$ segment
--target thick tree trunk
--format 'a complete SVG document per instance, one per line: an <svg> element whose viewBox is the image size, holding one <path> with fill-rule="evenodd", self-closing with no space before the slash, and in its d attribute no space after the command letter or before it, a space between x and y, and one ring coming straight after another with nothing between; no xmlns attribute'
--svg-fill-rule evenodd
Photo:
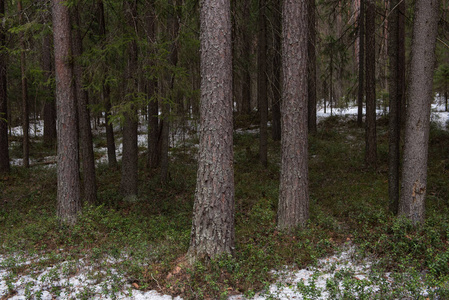
<svg viewBox="0 0 449 300"><path fill-rule="evenodd" d="M79 59L83 52L82 45L82 40L80 26L79 6L78 4L73 7L73 20L75 24L75 28L73 36L73 46L75 83L78 111L78 119L80 143L80 153L82 164L83 183L84 193L84 198L87 203L91 205L95 204L97 199L97 191L95 169L95 161L93 149L93 144L89 109L88 108L88 98L87 91L84 90L82 81L83 77L83 68Z"/></svg>
<svg viewBox="0 0 449 300"><path fill-rule="evenodd" d="M43 140L45 145L50 147L54 145L56 141L56 110L54 98L54 92L50 90L44 104L44 129ZM52 61L51 52L52 54L51 39L49 33L43 37L42 47L43 49L42 63L42 67L44 72L44 80L48 84L53 73Z"/></svg>
<svg viewBox="0 0 449 300"><path fill-rule="evenodd" d="M282 15L282 6L280 0L274 0L273 16L274 44L274 52L272 64L273 64L273 82L272 87L273 91L272 110L272 139L276 141L281 140L281 115L280 111L281 103L281 35L282 27L281 23Z"/></svg>
<svg viewBox="0 0 449 300"><path fill-rule="evenodd" d="M266 4L265 0L259 0L259 23L258 46L258 96L260 120L260 132L259 155L260 162L265 167L267 167L267 156L268 134L267 121L268 123L268 108L267 85L267 58L266 23L265 8Z"/></svg>
<svg viewBox="0 0 449 300"><path fill-rule="evenodd" d="M6 31L2 22L0 26L0 173L8 173L10 170L9 153L8 130L8 120L7 97L7 64L6 51L4 51L5 41L6 43L6 37L5 35ZM3 19L5 14L5 0L0 0L0 18Z"/></svg>
<svg viewBox="0 0 449 300"><path fill-rule="evenodd" d="M308 26L307 0L284 0L283 13L283 48L282 52L283 84L282 123L280 191L278 213L278 225L279 229L291 230L298 226L305 226L309 215L308 173L307 108L307 48Z"/></svg>
<svg viewBox="0 0 449 300"><path fill-rule="evenodd" d="M197 185L195 195L194 212L190 245L188 256L191 261L200 258L211 258L224 253L234 253L234 200L233 155L232 86L232 58L230 6L229 0L204 0L201 7L201 34L200 38L201 46L201 108L199 157L198 162Z"/></svg>
<svg viewBox="0 0 449 300"><path fill-rule="evenodd" d="M72 83L73 75L72 65L70 64L71 50L71 31L69 11L63 0L53 0L52 3L54 44L56 81L57 125L58 156L57 173L58 182L57 205L57 214L61 223L67 225L74 225L81 210L80 192L79 171L78 138L76 112L77 110L76 103L75 90Z"/></svg>
<svg viewBox="0 0 449 300"><path fill-rule="evenodd" d="M363 118L363 112L364 90L365 92L364 85L364 74L365 66L364 68L365 58L365 0L360 0L359 20L358 24L359 30L358 28L359 34L359 48L358 65L359 69L358 82L358 104L357 125L362 128Z"/></svg>
<svg viewBox="0 0 449 300"><path fill-rule="evenodd" d="M122 166L121 187L121 191L124 196L130 199L137 197L138 187L138 145L137 141L138 127L137 112L136 108L133 104L132 107L129 111L125 113L125 120L123 130L123 147ZM127 65L125 70L126 96L126 101L133 101L133 97L137 90L137 81L134 75L137 69L137 43L135 37L129 42L128 49ZM124 5L125 15L127 20L127 24L130 35L134 37L135 22L137 15L137 0L125 0Z"/></svg>
<svg viewBox="0 0 449 300"><path fill-rule="evenodd" d="M26 65L26 60L25 51L26 47L25 40L23 32L19 34L21 53L20 58L21 74L22 106L22 118L23 138L22 142L23 150L23 165L25 168L29 168L29 114L28 93L27 88ZM23 23L22 8L22 2L18 0L17 4L19 17L19 23L21 24Z"/></svg>
<svg viewBox="0 0 449 300"><path fill-rule="evenodd" d="M315 16L315 0L308 0L308 9L309 19L308 17L309 25L308 52L308 118L308 127L309 133L316 133L317 129L316 104L317 106L316 99L316 39Z"/></svg>
<svg viewBox="0 0 449 300"><path fill-rule="evenodd" d="M374 0L367 0L366 13L366 86L365 84L366 92L366 110L365 133L365 164L375 168L377 159L377 149L376 126L376 99L375 60L375 53L376 49L375 38L375 9L376 11Z"/></svg>
<svg viewBox="0 0 449 300"><path fill-rule="evenodd" d="M439 5L439 0L416 0L415 5L415 14L412 40L408 100L405 134L404 153L401 194L399 206L399 214L408 217L414 224L423 222L425 217L425 199L427 187L427 165L429 136L430 110L432 99L432 91L435 56L435 47L438 23Z"/></svg>
<svg viewBox="0 0 449 300"><path fill-rule="evenodd" d="M390 211L396 215L398 213L399 197L400 146L401 116L401 104L404 100L405 88L405 13L405 5L404 1L398 0L392 0L390 3L390 15L388 24L389 28L388 41L389 71L389 154L388 158L389 170L388 180L389 184L389 203Z"/></svg>

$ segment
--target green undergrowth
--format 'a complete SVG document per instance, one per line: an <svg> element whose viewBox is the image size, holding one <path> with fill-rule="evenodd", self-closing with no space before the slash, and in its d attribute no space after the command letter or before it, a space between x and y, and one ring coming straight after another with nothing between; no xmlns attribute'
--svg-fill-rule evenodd
<svg viewBox="0 0 449 300"><path fill-rule="evenodd" d="M234 134L235 208L236 242L234 256L226 255L210 261L197 261L193 266L188 265L184 257L189 244L196 175L195 148L193 143L185 142L181 148L171 149L170 182L161 183L158 170L146 170L144 155L139 162L139 195L137 201L124 201L119 192L120 172L101 164L97 169L98 183L98 205L84 208L77 225L72 228L60 228L56 219L56 178L55 169L38 166L25 170L14 166L10 175L0 178L0 254L10 257L0 267L9 269L14 276L32 272L19 261L42 256L33 264L37 270L75 259L87 260L96 270L113 267L122 270L116 284L127 283L141 290L153 289L188 299L224 299L233 294L242 293L249 297L265 289L276 280L276 275L270 271L288 266L295 269L315 264L317 260L330 254L346 242L354 242L362 257L375 257L374 270L379 273L390 272L398 277L406 273L417 278L407 289L414 290L420 284L432 287L436 295L448 295L449 263L449 161L449 133L432 126L430 146L426 222L416 228L405 219L395 217L388 212L387 170L388 136L385 125L379 125L379 161L376 169L366 168L363 163L364 131L350 118L334 116L320 123L317 133L309 138L310 218L306 228L289 233L281 232L276 227L280 156L280 142L269 141L269 163L266 169L258 163L258 135L251 133ZM329 283L329 287L338 299L350 299L340 290L339 283L348 281L354 291L361 284L342 277ZM313 299L315 291L311 286L297 286ZM241 117L237 123L247 129L252 119ZM77 269L68 267L67 272L77 273Z"/></svg>

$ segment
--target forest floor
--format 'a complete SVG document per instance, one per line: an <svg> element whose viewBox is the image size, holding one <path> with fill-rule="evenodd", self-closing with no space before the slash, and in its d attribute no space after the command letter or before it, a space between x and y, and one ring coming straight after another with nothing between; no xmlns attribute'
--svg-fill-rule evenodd
<svg viewBox="0 0 449 300"><path fill-rule="evenodd" d="M145 170L145 155L141 155L139 177L139 200L131 203L122 200L118 191L120 171L107 168L103 126L98 128L95 135L99 202L97 206L84 208L79 224L70 229L58 227L55 215L56 182L54 149L47 149L41 144L42 128L36 123L31 151L33 167L28 170L21 168L20 128L13 128L11 154L14 167L10 175L0 178L0 299L173 299L355 299L445 299L449 297L449 136L447 129L448 114L439 106L433 106L428 178L427 219L423 226L413 227L407 220L392 216L388 211L387 172L388 144L388 120L379 109L378 130L378 167L374 170L363 165L364 130L355 126L354 109L337 109L318 112L319 125L318 133L309 139L310 222L306 228L290 234L277 231L276 222L280 144L274 141L269 142L269 166L265 170L257 161L258 144L257 116L236 116L235 147L236 254L231 257L227 256L190 266L182 259L188 247L195 182L195 156L198 139L186 133L187 125L195 126L193 120L175 123L171 151L170 182L161 184L157 170ZM139 145L143 154L146 141L146 129L143 121L139 129ZM117 146L117 156L121 156L121 147ZM121 137L118 132L117 141L119 146Z"/></svg>

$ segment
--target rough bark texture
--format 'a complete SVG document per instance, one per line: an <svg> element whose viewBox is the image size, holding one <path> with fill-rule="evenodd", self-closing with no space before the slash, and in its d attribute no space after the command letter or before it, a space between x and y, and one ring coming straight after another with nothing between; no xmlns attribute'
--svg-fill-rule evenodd
<svg viewBox="0 0 449 300"><path fill-rule="evenodd" d="M310 0L307 2L308 6L309 33L308 44L308 108L308 129L310 133L316 133L317 129L316 102L316 39L315 16L315 0Z"/></svg>
<svg viewBox="0 0 449 300"><path fill-rule="evenodd" d="M363 113L364 91L365 91L364 86L364 72L365 66L364 68L365 58L365 0L360 0L359 20L358 25L359 29L359 51L358 64L359 70L358 83L358 106L357 125L362 128L363 118Z"/></svg>
<svg viewBox="0 0 449 300"><path fill-rule="evenodd" d="M131 109L125 113L125 120L123 130L123 150L122 163L121 186L121 193L130 199L137 196L138 188L138 151L137 136L138 130L137 115L137 111L133 105ZM137 43L134 38L129 42L128 49L127 65L125 71L126 93L127 101L133 101L133 96L137 89L137 80L135 77L135 73L137 69ZM137 0L128 0L123 2L128 29L130 31L130 35L134 37L135 23L137 15Z"/></svg>
<svg viewBox="0 0 449 300"><path fill-rule="evenodd" d="M0 173L8 173L10 170L9 154L8 131L8 124L7 119L8 115L7 102L7 83L6 78L7 62L6 53L3 49L5 42L5 29L3 23L0 26ZM3 19L5 12L5 0L0 0L0 18Z"/></svg>
<svg viewBox="0 0 449 300"><path fill-rule="evenodd" d="M267 84L267 50L266 31L265 0L259 0L259 23L258 46L258 97L260 120L260 130L259 157L261 164L265 167L267 167L267 156L268 134L267 121L268 123L268 107Z"/></svg>
<svg viewBox="0 0 449 300"><path fill-rule="evenodd" d="M23 32L20 32L19 36L20 42L21 53L20 57L21 77L22 104L22 119L23 137L22 141L23 151L23 166L28 169L29 165L29 116L28 93L27 88L26 65L26 61L25 48L26 50L25 38ZM21 24L23 23L22 8L22 2L18 0L17 4L19 17L19 23Z"/></svg>
<svg viewBox="0 0 449 300"><path fill-rule="evenodd" d="M281 11L282 9L281 0L275 0L274 3L273 15L274 45L274 52L272 64L273 64L273 81L272 88L273 92L272 109L272 139L276 141L281 140L281 116L280 112L281 100L281 32L282 28L281 23L282 15Z"/></svg>
<svg viewBox="0 0 449 300"><path fill-rule="evenodd" d="M400 148L401 114L401 104L404 100L405 88L405 13L405 5L404 1L396 0L390 1L390 13L388 21L389 32L388 37L389 73L389 153L388 158L389 170L388 174L389 192L389 205L390 211L396 215L398 213L399 195Z"/></svg>
<svg viewBox="0 0 449 300"><path fill-rule="evenodd" d="M115 148L116 150L113 129L113 125L109 122L111 114L111 109L110 88L108 84L103 81L102 93L103 97L103 101L105 108L105 121L107 145L108 163L109 168L117 168L117 162ZM99 34L104 40L106 36L106 27L103 0L98 0L97 4L99 13Z"/></svg>
<svg viewBox="0 0 449 300"><path fill-rule="evenodd" d="M230 5L229 0L203 0L201 8L201 32L200 36L201 50L201 101L200 138L198 168L190 246L187 256L192 260L200 258L211 258L224 253L232 253L234 249L234 195L233 162L233 133L232 110L232 59Z"/></svg>
<svg viewBox="0 0 449 300"><path fill-rule="evenodd" d="M54 93L51 89L45 101L44 108L44 132L43 136L44 144L49 147L54 145L56 141L56 108L54 98ZM48 83L53 73L52 60L52 54L51 38L49 34L43 37L42 47L43 49L42 63L42 67L44 72L44 80Z"/></svg>
<svg viewBox="0 0 449 300"><path fill-rule="evenodd" d="M281 109L282 118L281 163L280 191L278 213L278 227L282 229L291 230L298 226L304 226L309 216L308 172L307 109L307 48L308 26L307 0L285 0L283 8L283 43L282 56L283 78L283 101Z"/></svg>
<svg viewBox="0 0 449 300"><path fill-rule="evenodd" d="M95 161L93 149L93 144L89 109L88 108L88 96L87 92L83 87L83 68L78 58L82 55L83 50L79 16L79 6L78 4L73 7L73 20L75 24L75 28L73 38L74 71L78 113L79 137L80 153L82 165L84 200L91 205L96 203L97 197L97 190L95 170Z"/></svg>
<svg viewBox="0 0 449 300"><path fill-rule="evenodd" d="M425 200L427 185L427 168L429 133L430 113L435 55L435 48L439 8L439 1L433 0L416 0L415 5L415 15L413 29L410 69L408 100L405 134L404 155L401 194L399 206L399 214L408 217L414 224L423 222L425 217Z"/></svg>
<svg viewBox="0 0 449 300"><path fill-rule="evenodd" d="M54 45L55 60L56 82L57 124L58 157L57 170L58 187L57 198L57 214L62 224L71 225L76 223L77 217L81 210L80 192L79 171L78 139L76 114L77 110L74 85L72 85L73 73L72 67L70 63L71 51L71 30L69 12L65 2L60 0L53 0L52 2Z"/></svg>
<svg viewBox="0 0 449 300"><path fill-rule="evenodd" d="M376 121L376 91L375 68L375 53L376 49L375 38L375 21L376 11L374 0L367 0L366 11L366 79L366 110L365 133L365 164L372 167L376 167L377 155Z"/></svg>
<svg viewBox="0 0 449 300"><path fill-rule="evenodd" d="M245 22L242 27L243 51L242 55L244 60L244 64L242 88L242 114L250 114L252 110L251 103L251 49L251 37L248 26ZM251 0L244 0L243 15L243 20L250 20L250 12Z"/></svg>

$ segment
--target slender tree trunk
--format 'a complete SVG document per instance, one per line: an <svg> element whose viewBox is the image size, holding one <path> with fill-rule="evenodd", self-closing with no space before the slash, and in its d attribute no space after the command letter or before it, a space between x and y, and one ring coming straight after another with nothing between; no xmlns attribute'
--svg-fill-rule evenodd
<svg viewBox="0 0 449 300"><path fill-rule="evenodd" d="M250 114L252 110L251 103L251 68L251 37L248 26L245 21L250 20L250 12L251 0L244 0L243 15L244 24L242 29L243 37L242 35L243 43L243 52L242 54L244 62L244 66L242 88L242 112L245 114Z"/></svg>
<svg viewBox="0 0 449 300"><path fill-rule="evenodd" d="M86 90L84 90L82 81L83 77L83 68L79 59L83 52L81 32L80 27L79 4L76 4L73 8L73 20L75 24L75 28L73 36L74 73L75 77L74 79L75 83L78 113L78 119L80 142L80 153L82 164L83 183L84 193L84 198L87 203L91 205L95 204L97 199L97 191L95 169L95 161L93 149L93 144L89 109L88 108L88 95Z"/></svg>
<svg viewBox="0 0 449 300"><path fill-rule="evenodd" d="M45 99L44 108L44 131L43 138L45 146L52 146L55 144L57 135L56 128L56 110L54 98L54 92L51 90L49 90L47 98ZM52 54L51 40L51 36L48 34L43 37L43 42L42 46L43 50L42 62L42 66L44 73L44 79L47 85L48 84L53 73L52 61L51 52Z"/></svg>
<svg viewBox="0 0 449 300"><path fill-rule="evenodd" d="M20 60L21 64L21 77L22 99L22 117L23 139L23 165L25 168L29 168L29 116L28 93L27 88L26 65L26 60L25 51L26 47L24 35L22 31L19 35L21 52ZM18 0L17 4L19 17L19 22L22 26L23 23L22 8L22 2Z"/></svg>
<svg viewBox="0 0 449 300"><path fill-rule="evenodd" d="M6 31L3 22L0 26L0 174L8 173L10 170L9 153L8 130L8 120L7 97L7 62L6 51L4 50L6 39L5 35ZM0 0L0 18L3 19L5 14L5 0Z"/></svg>
<svg viewBox="0 0 449 300"><path fill-rule="evenodd" d="M199 154L197 180L190 245L188 255L191 261L200 258L212 258L224 253L234 253L234 201L233 156L232 60L230 5L229 0L204 0L201 6L201 33L200 37L201 49L201 109Z"/></svg>
<svg viewBox="0 0 449 300"><path fill-rule="evenodd" d="M407 115L405 131L404 156L401 193L399 208L399 214L408 217L414 224L423 222L425 217L425 199L427 187L427 165L429 136L430 110L432 99L432 91L435 56L435 47L438 24L439 0L415 0L415 15L413 29L408 97Z"/></svg>
<svg viewBox="0 0 449 300"><path fill-rule="evenodd" d="M123 147L122 166L121 187L121 191L124 196L130 199L137 197L138 187L138 148L137 139L138 129L137 110L135 105L131 105L131 110L125 113L125 120L123 130ZM127 101L133 101L133 98L137 90L137 81L134 75L137 69L137 43L135 39L135 22L137 15L137 0L126 0L124 3L125 15L127 20L127 24L130 36L133 37L128 46L127 64L125 72L126 94Z"/></svg>
<svg viewBox="0 0 449 300"><path fill-rule="evenodd" d="M267 58L266 23L265 8L266 4L265 0L259 0L259 23L258 46L258 96L260 120L260 132L259 155L260 162L265 167L267 167L267 156L268 134L267 121L268 123L268 108L267 85Z"/></svg>
<svg viewBox="0 0 449 300"><path fill-rule="evenodd" d="M374 0L367 0L366 15L366 83L366 111L365 134L365 163L369 166L376 168L377 154L376 123L376 96L375 63L375 53L376 49L375 38L375 9L376 11Z"/></svg>
<svg viewBox="0 0 449 300"><path fill-rule="evenodd" d="M389 203L390 211L396 215L398 213L399 197L400 146L401 126L401 105L404 100L405 86L405 28L404 23L405 5L404 1L398 0L392 0L390 3L390 15L388 24L389 28L388 41L389 67L389 154L388 158L389 170L388 183L389 181Z"/></svg>
<svg viewBox="0 0 449 300"><path fill-rule="evenodd" d="M113 125L110 123L111 111L110 86L104 80L102 84L102 89L103 101L105 108L105 122L107 145L108 164L109 168L116 168L117 166L116 151L114 135L113 129ZM99 13L99 35L103 38L103 43L106 36L106 25L105 20L104 5L103 0L98 0L97 4Z"/></svg>
<svg viewBox="0 0 449 300"><path fill-rule="evenodd" d="M281 103L281 38L282 24L281 26L282 12L281 14L282 9L281 0L274 0L273 17L274 43L274 54L272 63L273 65L273 82L272 87L273 91L272 110L272 139L276 141L281 140L281 115L280 111Z"/></svg>
<svg viewBox="0 0 449 300"><path fill-rule="evenodd" d="M57 174L58 182L57 205L57 214L61 223L67 225L74 225L81 210L80 192L79 171L78 138L76 112L77 110L76 103L75 90L72 83L73 75L72 65L70 64L71 50L71 31L69 10L64 1L58 0L53 0L52 3L54 44L56 80L57 126L58 155Z"/></svg>
<svg viewBox="0 0 449 300"><path fill-rule="evenodd" d="M148 96L150 100L148 107L148 151L147 164L149 168L157 168L159 165L159 158L160 154L158 153L159 127L159 107L158 100L156 96L157 80L149 79L147 84L148 88ZM153 45L155 44L156 32L155 28L156 24L156 16L154 12L154 0L146 1L150 7L149 9L149 13L147 17L147 30L148 34L147 39L150 45L151 49L151 54L154 54ZM154 64L151 60L149 64Z"/></svg>
<svg viewBox="0 0 449 300"><path fill-rule="evenodd" d="M278 227L282 229L291 230L298 226L305 226L309 216L308 171L307 110L308 95L307 90L307 55L308 25L307 0L284 0L283 13L283 48L282 52L283 84L282 123L280 191L278 213Z"/></svg>
<svg viewBox="0 0 449 300"><path fill-rule="evenodd" d="M358 84L359 82L358 91L358 106L357 125L362 128L363 118L363 112L364 90L365 92L364 85L364 72L365 66L364 68L365 58L365 0L360 0L359 21L359 50L358 65L359 69Z"/></svg>
<svg viewBox="0 0 449 300"><path fill-rule="evenodd" d="M316 100L316 39L315 16L315 0L308 0L308 9L309 19L308 17L309 25L308 52L308 118L308 129L311 134L316 133L317 129L316 106L317 105Z"/></svg>

